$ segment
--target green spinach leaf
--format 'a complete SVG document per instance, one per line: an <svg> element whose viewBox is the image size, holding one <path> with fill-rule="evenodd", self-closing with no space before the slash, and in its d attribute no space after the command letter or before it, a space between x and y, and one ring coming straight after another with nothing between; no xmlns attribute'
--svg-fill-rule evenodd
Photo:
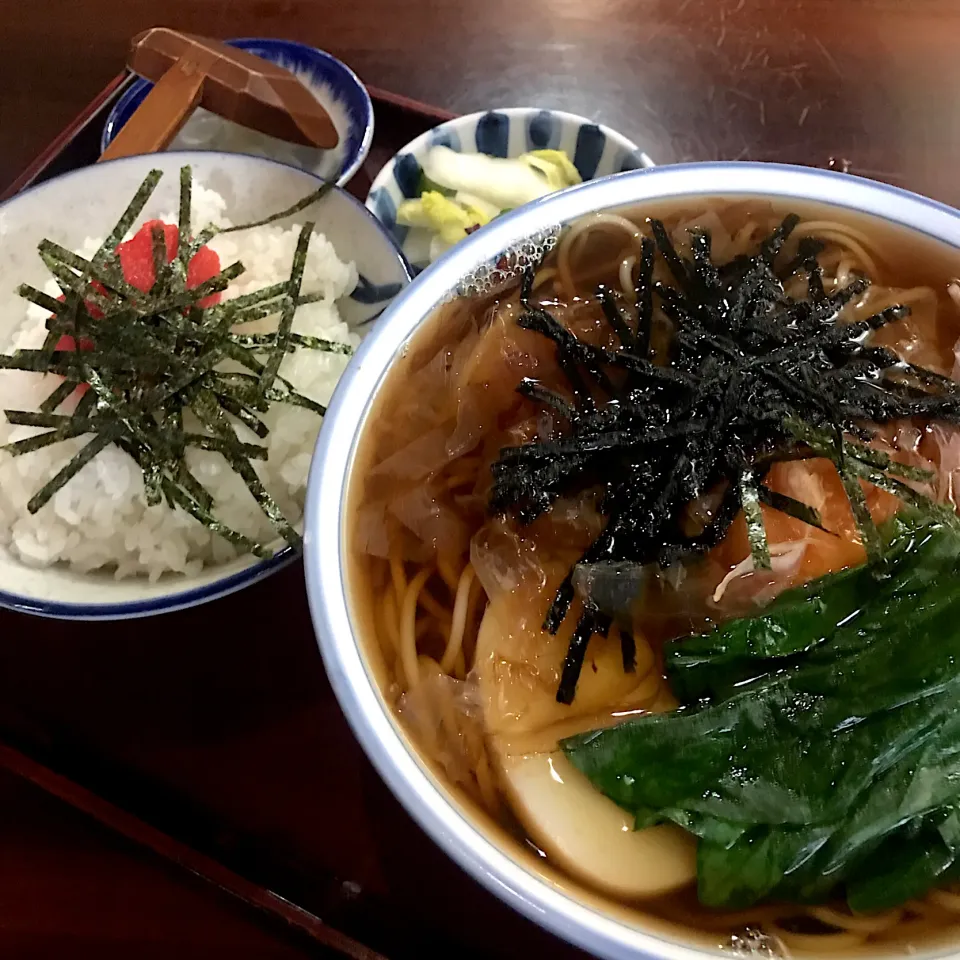
<svg viewBox="0 0 960 960"><path fill-rule="evenodd" d="M886 565L847 570L786 593L754 618L731 621L709 635L673 642L665 652L669 679L683 706L673 713L648 716L563 742L568 757L602 792L635 815L638 827L670 821L697 835L699 898L708 905L740 908L768 898L817 903L843 889L855 910L881 909L922 892L952 870L960 850L960 538L955 525L902 516L885 527Z"/></svg>

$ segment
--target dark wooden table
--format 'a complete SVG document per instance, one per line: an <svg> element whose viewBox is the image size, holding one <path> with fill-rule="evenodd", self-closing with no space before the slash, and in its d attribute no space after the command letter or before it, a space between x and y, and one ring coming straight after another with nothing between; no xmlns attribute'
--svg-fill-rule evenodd
<svg viewBox="0 0 960 960"><path fill-rule="evenodd" d="M169 0L161 6L146 0L5 0L0 46L0 187L7 183L119 71L129 36L157 22L219 37L258 35L288 37L326 48L350 63L367 82L459 112L514 103L556 106L595 117L631 135L658 162L703 159L767 159L817 165L848 164L852 170L959 204L960 1L934 0L467 0ZM0 613L0 738L249 879L282 894L394 959L442 950L459 957L577 956L502 906L457 870L420 832L383 787L350 735L327 684L310 626L299 565L236 597L154 621L71 626ZM67 944L132 944L130 955L304 955L315 948L251 921L207 891L198 891L145 854L123 847L62 805L0 776L0 954L50 956ZM5 895L12 862L32 881L37 910ZM68 909L62 879L73 876L85 895ZM178 925L167 930L157 917L175 911Z"/></svg>
<svg viewBox="0 0 960 960"><path fill-rule="evenodd" d="M0 904L0 950L4 957L74 957L95 955L100 960L164 960L175 955L182 960L224 956L244 960L305 960L313 954L306 946L291 943L249 917L236 906L158 858L150 857L77 811L4 770L0 774Z"/></svg>

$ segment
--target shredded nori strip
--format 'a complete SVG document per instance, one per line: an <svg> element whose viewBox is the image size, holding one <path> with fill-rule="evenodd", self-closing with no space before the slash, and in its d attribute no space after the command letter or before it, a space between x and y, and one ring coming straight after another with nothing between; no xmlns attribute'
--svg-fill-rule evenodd
<svg viewBox="0 0 960 960"><path fill-rule="evenodd" d="M306 222L302 227L295 253L289 285L276 334L274 343L260 380L260 390L263 395L271 389L276 378L280 363L286 352L298 299L310 240L314 226L313 222Z"/></svg>
<svg viewBox="0 0 960 960"><path fill-rule="evenodd" d="M606 635L611 622L609 618L595 609L587 607L581 616L573 632L563 666L557 696L558 701L569 704L572 700L590 639L595 634Z"/></svg>
<svg viewBox="0 0 960 960"><path fill-rule="evenodd" d="M301 212L321 200L329 193L333 186L332 182L326 182L317 189L285 209L259 220L226 228L219 232L230 233L252 229L268 225Z"/></svg>
<svg viewBox="0 0 960 960"><path fill-rule="evenodd" d="M668 565L695 557L719 544L742 509L755 568L771 564L760 504L822 529L818 511L766 487L764 477L775 462L819 456L835 462L870 563L883 563L882 546L860 483L866 481L944 520L950 512L924 493L932 477L869 445L881 425L910 417L960 424L960 384L910 363L871 342L871 332L909 316L909 307L894 305L858 322L845 322L840 313L866 291L870 281L858 276L839 289L826 290L818 256L826 244L815 237L802 237L788 260L783 253L800 218L792 213L750 254L718 266L712 259L710 235L691 230L688 256L677 248L663 224L652 218L635 271L635 324L623 295L603 285L596 294L616 346L601 348L579 339L532 297L534 266L522 280L520 325L553 341L560 370L567 382L560 392L533 379L523 379L517 391L555 414L555 435L503 449L492 467L491 511L528 524L552 507L556 500L600 487L605 528L578 561ZM557 695L559 702L571 703L590 636L607 630L609 623L588 599L572 636ZM649 355L654 300L674 326L662 366ZM566 577L546 613L543 628L556 633L575 597L572 576ZM688 506L707 493L721 497L704 529L690 529ZM805 295L789 296L783 284L799 273L807 278ZM621 633L625 670L633 662L631 639ZM671 281L653 280L658 256L667 267Z"/></svg>
<svg viewBox="0 0 960 960"><path fill-rule="evenodd" d="M144 293L125 280L116 248L136 222L161 177L160 171L151 171L97 253L89 261L47 239L39 243L39 255L65 294L62 302L26 284L19 287L20 296L50 311L43 348L0 355L0 368L52 373L64 377L35 411L4 410L10 424L46 429L44 433L6 444L2 449L20 456L85 434L92 437L29 501L28 511L37 512L107 445L114 444L134 458L143 473L147 502L182 508L211 530L243 550L267 557L271 551L216 519L213 498L188 468L184 456L190 446L219 453L242 479L277 533L297 548L302 540L260 481L251 461L267 459L268 446L247 441L236 433L240 424L262 440L270 432L260 416L274 402L298 405L322 417L326 407L301 394L278 373L283 356L300 348L350 354L349 346L291 332L295 311L303 303L318 300L316 294L299 295L313 223L304 224L289 279L207 308L199 301L225 289L244 269L235 263L190 290L186 281L190 259L214 234L255 228L292 215L319 201L330 189L329 183L282 212L255 222L223 229L211 226L193 236L191 226L192 175L189 166L180 169L177 254L168 264L165 231L155 226L150 233L155 283ZM238 334L237 325L278 316L278 329L270 333ZM70 415L55 412L84 384L89 388ZM218 369L224 360L236 361L250 373ZM202 429L184 429L184 412L189 410ZM72 337L72 349L59 348L63 336Z"/></svg>

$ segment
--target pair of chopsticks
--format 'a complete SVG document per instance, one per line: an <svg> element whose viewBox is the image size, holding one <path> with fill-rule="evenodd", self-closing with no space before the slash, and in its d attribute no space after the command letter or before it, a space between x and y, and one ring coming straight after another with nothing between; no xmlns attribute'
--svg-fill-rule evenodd
<svg viewBox="0 0 960 960"><path fill-rule="evenodd" d="M152 89L100 158L104 160L162 150L171 142L196 107L200 106L235 122L286 141L324 149L335 147L340 139L331 117L312 93L293 74L278 65L221 42L164 28L151 28L133 39L126 64L132 71L155 83Z"/></svg>

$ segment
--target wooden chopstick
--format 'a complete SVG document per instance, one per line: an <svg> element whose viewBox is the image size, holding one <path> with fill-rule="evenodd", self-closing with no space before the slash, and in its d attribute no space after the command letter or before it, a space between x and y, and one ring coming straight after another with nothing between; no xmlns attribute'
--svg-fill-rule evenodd
<svg viewBox="0 0 960 960"><path fill-rule="evenodd" d="M324 923L321 919L278 895L247 880L216 861L173 838L69 779L53 771L0 741L0 767L31 783L48 794L83 812L98 822L137 845L148 849L169 863L181 868L246 904L281 920L323 946L355 960L387 960L383 956Z"/></svg>

